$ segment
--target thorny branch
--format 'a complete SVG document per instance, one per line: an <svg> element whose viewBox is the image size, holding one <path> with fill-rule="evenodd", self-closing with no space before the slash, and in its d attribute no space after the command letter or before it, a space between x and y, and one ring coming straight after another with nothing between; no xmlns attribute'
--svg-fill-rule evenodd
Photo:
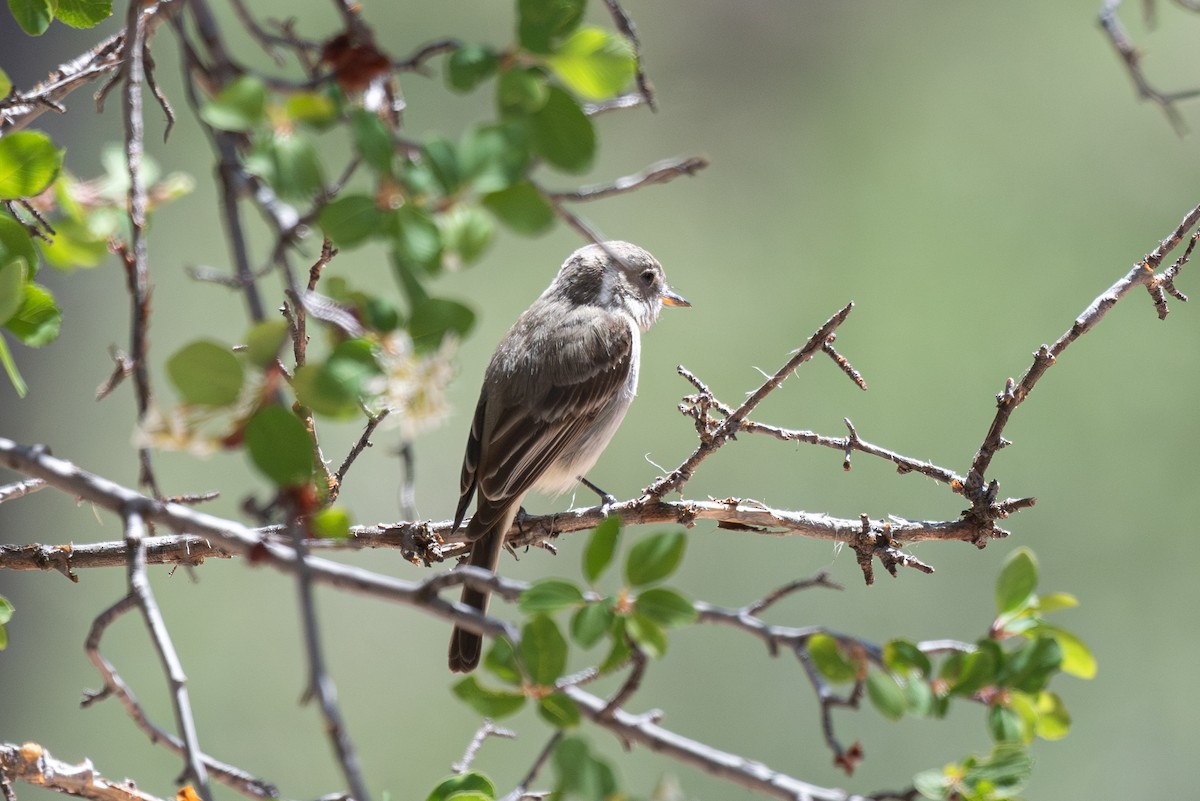
<svg viewBox="0 0 1200 801"><path fill-rule="evenodd" d="M1098 21L1107 38L1122 61L1133 83L1139 99L1148 100L1160 108L1178 135L1187 134L1187 127L1175 105L1177 101L1189 99L1200 96L1200 88L1170 93L1163 92L1155 88L1146 77L1141 66L1142 53L1132 42L1116 14L1122 0L1105 0L1098 17Z"/></svg>
<svg viewBox="0 0 1200 801"><path fill-rule="evenodd" d="M115 781L107 779L96 771L89 759L77 764L71 764L56 758L46 749L35 743L25 743L19 746L11 743L0 743L0 782L11 779L23 781L27 784L94 801L163 801L159 798L137 789L129 780Z"/></svg>

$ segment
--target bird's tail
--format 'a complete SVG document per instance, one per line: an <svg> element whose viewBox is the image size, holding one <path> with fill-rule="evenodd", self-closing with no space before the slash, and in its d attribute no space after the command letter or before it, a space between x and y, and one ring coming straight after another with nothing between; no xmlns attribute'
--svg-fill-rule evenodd
<svg viewBox="0 0 1200 801"><path fill-rule="evenodd" d="M465 673L472 671L479 663L483 644L481 635L456 626L452 633L449 650L449 666L451 671ZM486 569L494 573L497 568L503 541L512 520L508 518L475 540L467 564ZM464 584L461 603L486 614L490 593ZM468 536L471 533L468 525Z"/></svg>

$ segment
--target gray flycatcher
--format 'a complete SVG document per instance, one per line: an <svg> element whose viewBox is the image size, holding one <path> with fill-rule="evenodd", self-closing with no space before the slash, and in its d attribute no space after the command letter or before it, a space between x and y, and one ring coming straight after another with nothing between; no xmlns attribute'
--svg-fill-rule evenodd
<svg viewBox="0 0 1200 801"><path fill-rule="evenodd" d="M656 321L664 305L685 307L691 304L668 287L662 267L650 253L628 242L611 241L582 247L566 259L553 282L521 316L499 344L488 365L468 440L461 473L461 494L452 529L458 531L473 495L478 494L476 510L466 526L466 538L472 545L468 564L495 572L506 535L520 509L524 496L533 488L556 496L575 485L597 461L624 417L637 389L641 335ZM469 672L479 664L482 647L481 635L456 626L449 647L449 667L454 672ZM464 585L462 603L485 613L490 593Z"/></svg>

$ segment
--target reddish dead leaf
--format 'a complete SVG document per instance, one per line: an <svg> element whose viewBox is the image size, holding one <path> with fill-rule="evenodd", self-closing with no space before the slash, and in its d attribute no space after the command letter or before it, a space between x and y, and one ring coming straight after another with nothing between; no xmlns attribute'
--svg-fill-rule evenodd
<svg viewBox="0 0 1200 801"><path fill-rule="evenodd" d="M371 42L358 42L349 33L342 33L327 41L322 48L321 61L332 69L335 80L343 90L349 92L362 91L376 78L390 70L390 59Z"/></svg>

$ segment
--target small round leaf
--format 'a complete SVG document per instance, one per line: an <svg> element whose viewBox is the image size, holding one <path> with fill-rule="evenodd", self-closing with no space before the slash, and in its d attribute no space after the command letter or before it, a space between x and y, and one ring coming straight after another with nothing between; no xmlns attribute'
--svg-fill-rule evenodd
<svg viewBox="0 0 1200 801"><path fill-rule="evenodd" d="M238 400L243 384L243 366L229 348L210 340L200 340L188 344L171 356L166 365L169 377L185 403L194 405L217 406L231 405Z"/></svg>
<svg viewBox="0 0 1200 801"><path fill-rule="evenodd" d="M523 628L519 648L519 655L529 680L535 684L543 686L553 686L565 668L567 656L567 643L560 632L556 623L549 617L543 614L539 614L532 617Z"/></svg>
<svg viewBox="0 0 1200 801"><path fill-rule="evenodd" d="M580 604L583 600L583 595L579 588L570 582L558 579L544 579L535 583L521 594L519 601L519 609L526 614L540 612L551 613Z"/></svg>
<svg viewBox="0 0 1200 801"><path fill-rule="evenodd" d="M664 579L673 573L682 559L686 542L683 532L674 531L654 534L644 538L634 545L627 558L625 573L629 584L635 587L647 585Z"/></svg>
<svg viewBox="0 0 1200 801"><path fill-rule="evenodd" d="M34 131L19 131L0 138L0 199L10 199L37 195L49 187L62 167L63 153L47 135Z"/></svg>
<svg viewBox="0 0 1200 801"><path fill-rule="evenodd" d="M615 516L608 516L595 528L590 536L584 553L583 562L584 577L589 584L594 584L607 568L612 561L621 530L620 519Z"/></svg>
<svg viewBox="0 0 1200 801"><path fill-rule="evenodd" d="M313 465L312 445L304 424L295 414L281 406L272 404L259 409L250 419L245 428L244 441L251 461L261 472L279 486L292 486L306 483L311 476Z"/></svg>

